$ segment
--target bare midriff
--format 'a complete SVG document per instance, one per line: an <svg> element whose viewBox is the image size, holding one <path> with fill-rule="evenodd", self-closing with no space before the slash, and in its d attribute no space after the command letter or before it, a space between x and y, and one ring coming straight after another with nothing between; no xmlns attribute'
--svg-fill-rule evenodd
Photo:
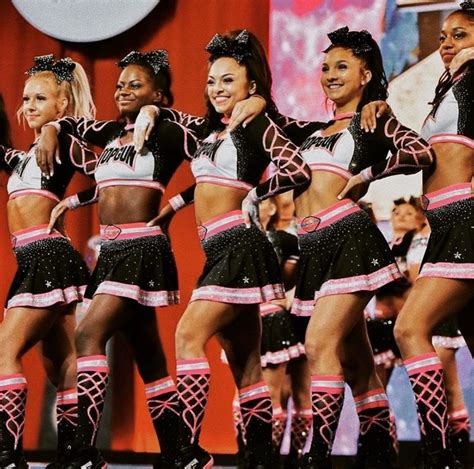
<svg viewBox="0 0 474 469"><path fill-rule="evenodd" d="M215 217L226 213L232 211L241 209L241 204L248 192L245 190L208 183L200 183L196 186L194 198L196 222L200 225Z"/></svg>
<svg viewBox="0 0 474 469"><path fill-rule="evenodd" d="M26 229L35 226L49 223L51 211L57 203L57 201L46 197L35 195L25 195L9 200L7 207L7 212L9 229L11 233Z"/></svg>
<svg viewBox="0 0 474 469"><path fill-rule="evenodd" d="M436 155L436 164L434 172L424 184L424 192L427 193L437 191L452 185L471 182L473 174L474 156L474 150L464 145L456 143L439 143L432 145Z"/></svg>
<svg viewBox="0 0 474 469"><path fill-rule="evenodd" d="M162 195L160 191L153 189L134 186L112 186L100 189L98 208L100 223L105 225L147 222L156 217L158 213Z"/></svg>

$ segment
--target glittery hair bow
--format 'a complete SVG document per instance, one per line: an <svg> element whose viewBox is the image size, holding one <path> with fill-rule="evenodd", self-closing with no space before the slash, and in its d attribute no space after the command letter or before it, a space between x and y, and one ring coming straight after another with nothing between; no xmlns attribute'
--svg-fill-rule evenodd
<svg viewBox="0 0 474 469"><path fill-rule="evenodd" d="M460 4L460 8L463 10L470 10L468 11L474 10L474 2L471 0L467 0L469 1L465 1Z"/></svg>
<svg viewBox="0 0 474 469"><path fill-rule="evenodd" d="M357 31L349 31L349 27L345 26L332 32L327 35L333 46L342 46L350 48L355 54L359 54L371 51L373 49L372 40L373 40L371 35L367 30Z"/></svg>
<svg viewBox="0 0 474 469"><path fill-rule="evenodd" d="M140 64L145 63L149 65L152 69L155 75L156 75L161 71L169 68L168 55L167 51L163 49L157 49L150 52L144 53L137 51L131 51L117 63L119 67L124 68L129 65L134 64Z"/></svg>
<svg viewBox="0 0 474 469"><path fill-rule="evenodd" d="M249 40L249 34L247 30L243 30L233 39L221 36L220 34L215 34L206 47L206 51L210 52L210 60L212 61L221 57L233 57L238 63L242 62L244 58L252 55Z"/></svg>
<svg viewBox="0 0 474 469"><path fill-rule="evenodd" d="M37 56L34 57L34 66L26 71L25 73L31 76L42 71L50 71L54 74L57 81L59 84L63 81L72 81L74 77L72 72L75 68L76 64L68 57L60 59L56 62L53 54L47 54L49 55Z"/></svg>

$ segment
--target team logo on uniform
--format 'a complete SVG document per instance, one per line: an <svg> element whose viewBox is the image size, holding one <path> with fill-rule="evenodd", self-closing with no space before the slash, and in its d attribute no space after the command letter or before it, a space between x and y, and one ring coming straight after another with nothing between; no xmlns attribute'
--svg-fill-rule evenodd
<svg viewBox="0 0 474 469"><path fill-rule="evenodd" d="M308 233L315 231L321 222L321 219L317 217L313 216L307 216L302 220L301 225L301 229Z"/></svg>
<svg viewBox="0 0 474 469"><path fill-rule="evenodd" d="M114 225L107 225L103 232L104 237L109 240L114 240L119 236L122 231L120 228Z"/></svg>
<svg viewBox="0 0 474 469"><path fill-rule="evenodd" d="M207 232L207 228L205 226L201 225L200 224L197 228L197 230L198 236L200 241L204 241L204 240L206 237Z"/></svg>

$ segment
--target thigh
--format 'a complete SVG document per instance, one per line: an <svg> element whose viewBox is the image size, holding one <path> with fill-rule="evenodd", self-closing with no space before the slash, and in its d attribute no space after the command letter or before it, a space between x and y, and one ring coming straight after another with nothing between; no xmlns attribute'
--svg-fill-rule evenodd
<svg viewBox="0 0 474 469"><path fill-rule="evenodd" d="M76 345L78 356L93 354L97 353L97 347L102 348L110 337L116 332L128 324L136 316L136 303L126 298L114 296L106 294L99 294L94 296L92 301L85 316L79 324L76 333Z"/></svg>
<svg viewBox="0 0 474 469"><path fill-rule="evenodd" d="M41 351L45 367L48 375L54 384L59 375L66 372L66 369L76 360L74 341L76 322L74 311L76 304L63 309L43 339L40 344Z"/></svg>
<svg viewBox="0 0 474 469"><path fill-rule="evenodd" d="M373 292L358 292L356 293L326 296L319 299L317 301L306 332L306 341L311 343L316 341L320 344L329 343L340 343L347 338L356 325L363 317L363 311L373 295ZM325 340L318 340L323 337Z"/></svg>
<svg viewBox="0 0 474 469"><path fill-rule="evenodd" d="M167 375L166 368L166 360L159 334L157 318L154 308L141 306L137 308L137 312L133 319L128 322L120 331L126 340L130 347L137 364L140 374L146 383L154 380L159 379Z"/></svg>
<svg viewBox="0 0 474 469"><path fill-rule="evenodd" d="M25 354L29 349L46 336L58 317L60 313L59 309L54 307L46 309L39 308L15 307L8 310L3 321L0 325L0 343L3 355L9 351L15 354Z"/></svg>
<svg viewBox="0 0 474 469"><path fill-rule="evenodd" d="M411 328L414 334L431 335L434 328L450 317L463 310L473 297L473 285L471 281L452 279L424 277L417 279L397 319L397 325Z"/></svg>

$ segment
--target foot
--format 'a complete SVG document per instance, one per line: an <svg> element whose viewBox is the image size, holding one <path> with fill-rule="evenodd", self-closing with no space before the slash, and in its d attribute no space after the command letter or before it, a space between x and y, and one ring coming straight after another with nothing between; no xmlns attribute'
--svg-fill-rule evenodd
<svg viewBox="0 0 474 469"><path fill-rule="evenodd" d="M89 446L90 447L84 447L77 449L72 449L70 456L67 457L67 461L63 464L62 469L107 469L107 464L97 449Z"/></svg>
<svg viewBox="0 0 474 469"><path fill-rule="evenodd" d="M310 453L306 453L302 458L299 465L299 469L332 469L332 463L330 458L318 458Z"/></svg>
<svg viewBox="0 0 474 469"><path fill-rule="evenodd" d="M428 456L429 462L427 466L428 469L462 469L462 465L456 460L452 452L448 449L444 449L433 453L429 453Z"/></svg>
<svg viewBox="0 0 474 469"><path fill-rule="evenodd" d="M0 452L0 469L28 469L28 465L25 458L23 453L20 451L14 451L4 450Z"/></svg>
<svg viewBox="0 0 474 469"><path fill-rule="evenodd" d="M188 446L190 447L181 448L176 467L180 469L210 469L213 467L214 461L211 455L198 445Z"/></svg>

